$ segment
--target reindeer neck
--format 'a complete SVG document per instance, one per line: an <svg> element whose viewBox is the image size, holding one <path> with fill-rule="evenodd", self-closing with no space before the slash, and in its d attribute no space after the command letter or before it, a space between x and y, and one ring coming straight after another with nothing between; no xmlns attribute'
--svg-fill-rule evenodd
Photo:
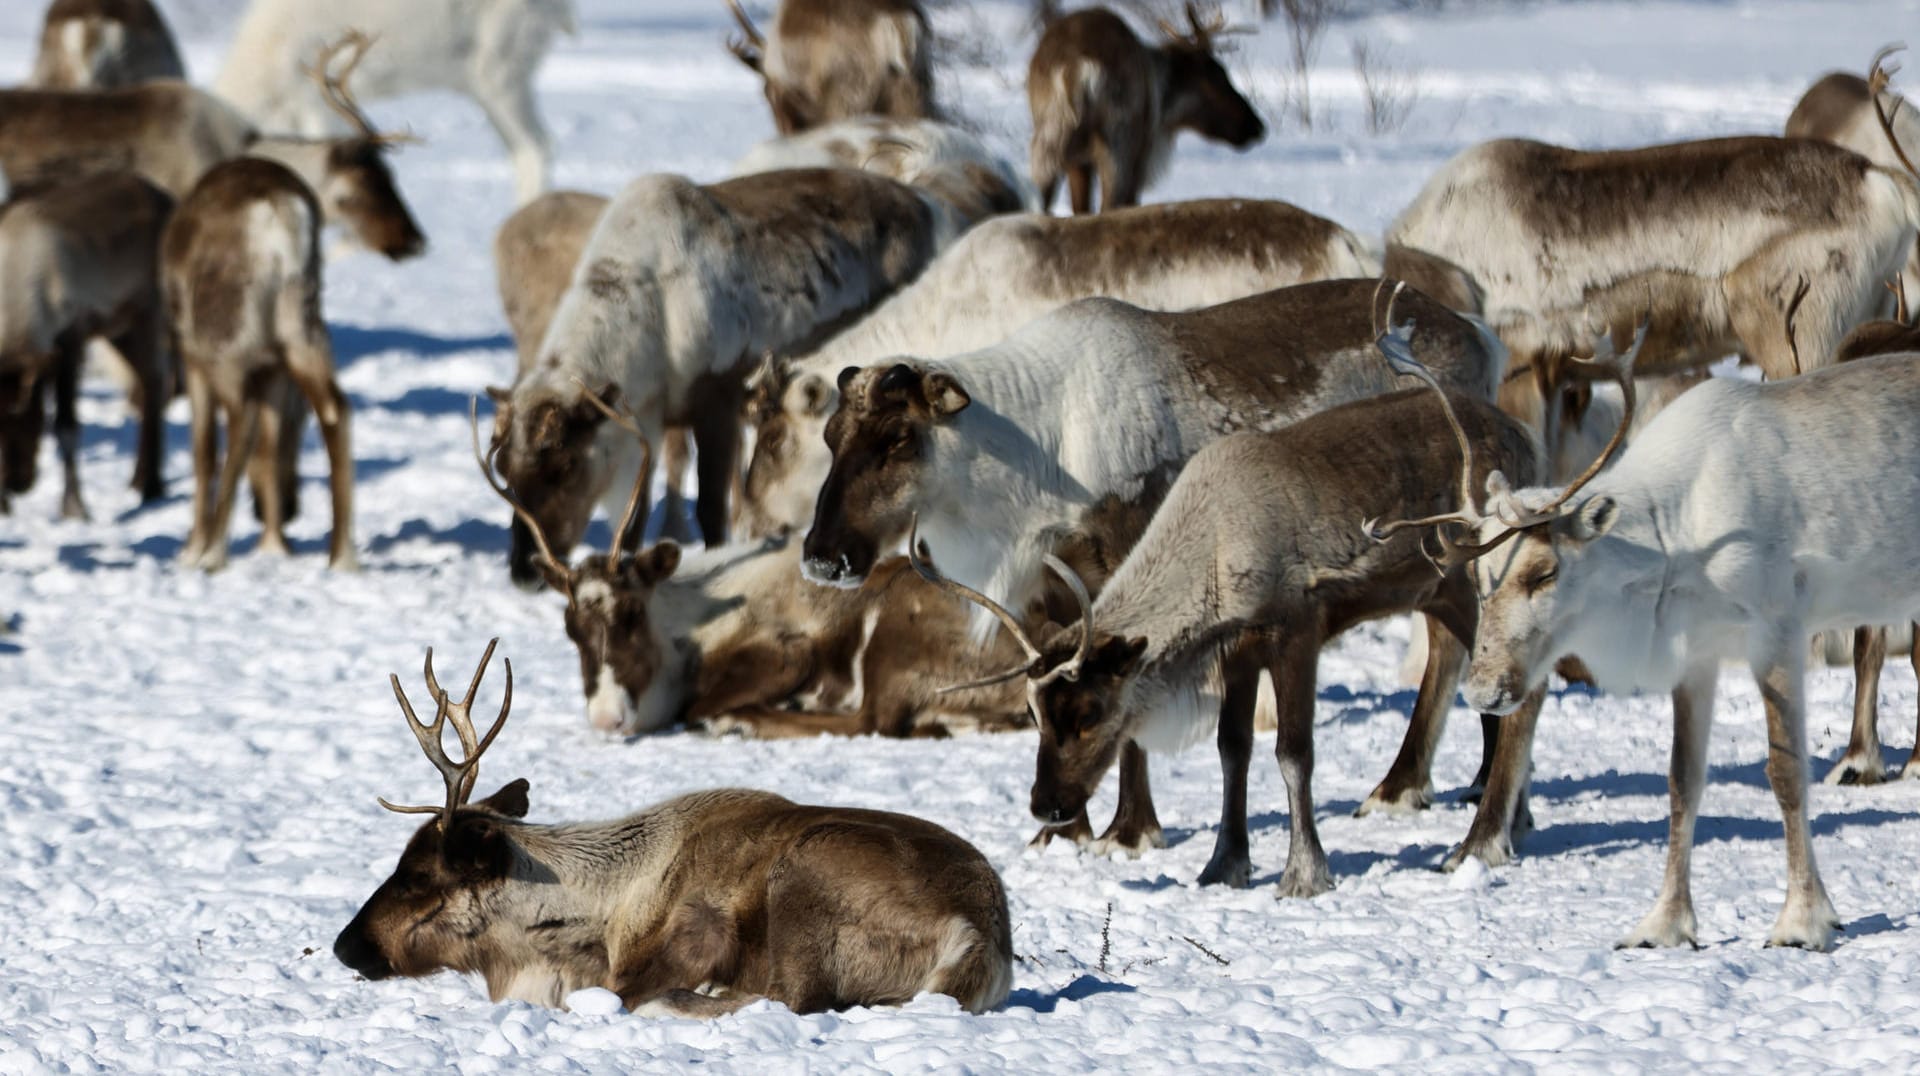
<svg viewBox="0 0 1920 1076"><path fill-rule="evenodd" d="M329 156L333 143L325 140L276 135L259 137L248 148L247 155L274 161L284 166L297 175L316 195L325 188Z"/></svg>

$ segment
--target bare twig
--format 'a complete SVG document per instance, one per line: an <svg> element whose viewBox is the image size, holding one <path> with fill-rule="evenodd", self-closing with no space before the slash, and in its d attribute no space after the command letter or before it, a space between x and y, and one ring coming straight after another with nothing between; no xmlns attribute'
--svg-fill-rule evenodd
<svg viewBox="0 0 1920 1076"><path fill-rule="evenodd" d="M1191 945L1222 966L1230 966L1230 961L1222 957L1191 937L1182 935L1180 939Z"/></svg>
<svg viewBox="0 0 1920 1076"><path fill-rule="evenodd" d="M1107 972L1111 946L1110 930L1113 910L1112 902L1108 901L1101 933L1102 944L1098 962L1099 971L1103 974Z"/></svg>
<svg viewBox="0 0 1920 1076"><path fill-rule="evenodd" d="M1397 131L1404 126L1418 100L1415 73L1395 67L1390 51L1363 39L1355 39L1350 46L1355 70L1362 85L1366 108L1366 120L1369 133L1377 136Z"/></svg>

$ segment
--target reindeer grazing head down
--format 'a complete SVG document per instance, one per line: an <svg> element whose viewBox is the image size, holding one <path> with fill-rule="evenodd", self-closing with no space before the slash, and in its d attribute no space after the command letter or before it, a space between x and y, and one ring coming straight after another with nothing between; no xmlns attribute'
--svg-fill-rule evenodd
<svg viewBox="0 0 1920 1076"><path fill-rule="evenodd" d="M443 806L397 806L382 799L380 804L399 813L434 814L411 838L392 875L371 896L337 938L332 949L340 961L368 980L424 976L440 970L485 971L489 949L489 895L503 886L515 866L516 854L510 832L528 810L528 781L518 778L482 801L470 802L479 760L504 725L512 700L512 671L507 663L506 686L498 717L484 737L477 736L469 713L498 640L489 643L463 700L455 704L436 681L429 649L424 674L436 708L432 722L419 721L396 676L390 678L395 696L417 741L444 779L447 800ZM441 736L451 722L465 754L457 763L446 754Z"/></svg>
<svg viewBox="0 0 1920 1076"><path fill-rule="evenodd" d="M488 389L497 408L489 474L497 470L516 507L511 527L510 572L513 582L524 590L538 589L545 577L540 561L547 547L562 557L582 540L600 491L609 486L611 465L598 443L600 432L622 392L611 382L593 393L576 385L560 387L524 382L513 390Z"/></svg>
<svg viewBox="0 0 1920 1076"><path fill-rule="evenodd" d="M897 545L910 528L922 479L934 462L936 428L966 410L972 399L951 374L916 363L901 362L888 367L847 368L839 375L840 406L827 424L825 436L834 460L819 493L813 524L803 544L803 570L813 581L840 586L859 586L883 553Z"/></svg>
<svg viewBox="0 0 1920 1076"><path fill-rule="evenodd" d="M305 70L320 88L324 101L348 122L356 134L328 143L322 189L317 192L327 218L347 228L362 244L397 262L423 253L427 242L400 193L385 157L390 147L417 141L407 134L381 134L359 107L348 88L349 79L374 41L360 31L352 31L322 50L315 65Z"/></svg>
<svg viewBox="0 0 1920 1076"><path fill-rule="evenodd" d="M1164 119L1170 128L1190 131L1241 149L1262 142L1267 130L1254 108L1232 82L1218 58L1217 38L1230 31L1217 7L1203 13L1195 3L1186 4L1188 25L1185 31L1164 20L1159 25L1166 39L1163 51L1169 66L1168 95L1162 105Z"/></svg>

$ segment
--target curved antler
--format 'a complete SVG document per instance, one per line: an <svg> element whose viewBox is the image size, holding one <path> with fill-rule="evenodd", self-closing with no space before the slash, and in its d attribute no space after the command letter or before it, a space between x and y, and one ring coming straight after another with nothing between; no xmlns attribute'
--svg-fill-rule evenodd
<svg viewBox="0 0 1920 1076"><path fill-rule="evenodd" d="M744 64L756 72L762 71L765 46L765 40L741 7L738 0L726 0L728 8L744 36L729 36L725 46Z"/></svg>
<svg viewBox="0 0 1920 1076"><path fill-rule="evenodd" d="M1873 57L1868 78L1868 95L1880 125L1893 151L1904 167L1916 178L1920 178L1920 170L1907 155L1894 129L1893 120L1904 101L1897 101L1891 115L1883 106L1880 99L1882 93L1888 91L1892 75L1900 69L1898 65L1889 67L1886 63L1887 57L1906 48L1901 42L1882 46Z"/></svg>
<svg viewBox="0 0 1920 1076"><path fill-rule="evenodd" d="M420 722L396 675L390 675L390 683L409 728L425 755L443 777L447 798L444 806L395 805L382 797L377 801L388 810L405 814L439 814L443 825L450 823L454 811L469 800L476 780L479 761L504 726L511 708L513 679L510 659L505 662L506 682L499 714L484 737L477 736L471 718L471 708L498 642L497 637L489 641L463 700L456 705L440 687L432 669L432 649L428 648L425 661L425 678L437 708L432 722ZM462 745L463 759L451 760L442 741L443 730L450 721Z"/></svg>
<svg viewBox="0 0 1920 1076"><path fill-rule="evenodd" d="M621 409L617 411L592 390L586 390L585 383L576 378L590 403L616 425L632 434L639 442L642 454L636 479L618 524L614 530L609 555L609 561L618 562L625 547L623 539L628 532L651 484L653 453L650 442L640 429L631 409L623 401ZM635 535L634 544L637 548L641 535Z"/></svg>
<svg viewBox="0 0 1920 1076"><path fill-rule="evenodd" d="M1080 609L1081 637L1073 657L1044 676L1042 682L1059 677L1075 682L1086 660L1091 654L1094 642L1092 602L1083 580L1067 565L1054 554L1046 554L1042 560L1067 586L1074 596Z"/></svg>
<svg viewBox="0 0 1920 1076"><path fill-rule="evenodd" d="M483 454L478 433L477 414L478 396L470 398L470 423L474 456L489 487L510 505L516 516L528 529L535 543L538 555L555 569L555 573L563 582L562 590L569 602L573 601L568 564L553 554L543 530L537 521L495 474L494 459L500 446L496 443Z"/></svg>
<svg viewBox="0 0 1920 1076"><path fill-rule="evenodd" d="M1041 652L1009 610L977 590L944 576L920 556L920 545L917 535L917 512L911 519L908 540L908 557L910 565L922 579L985 609L998 619L1019 645L1026 656L1026 661L1010 670L981 679L943 688L937 693L942 694L997 685L1025 674L1034 662L1041 657Z"/></svg>
<svg viewBox="0 0 1920 1076"><path fill-rule="evenodd" d="M376 40L359 29L350 29L338 40L321 48L315 65L303 65L303 71L318 83L324 102L351 125L361 137L383 145L393 145L419 142L418 138L409 133L382 134L360 108L348 88L348 81ZM352 50L338 71L334 71L335 59L348 49Z"/></svg>

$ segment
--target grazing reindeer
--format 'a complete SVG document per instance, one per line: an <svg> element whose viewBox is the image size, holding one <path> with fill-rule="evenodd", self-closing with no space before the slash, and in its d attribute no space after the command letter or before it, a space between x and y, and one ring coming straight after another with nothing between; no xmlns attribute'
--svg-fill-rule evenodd
<svg viewBox="0 0 1920 1076"><path fill-rule="evenodd" d="M1737 657L1749 663L1768 718L1768 774L1786 827L1787 900L1767 944L1826 949L1839 922L1818 875L1807 818L1804 671L1808 637L1819 629L1910 620L1920 609L1920 556L1907 538L1920 497L1920 452L1910 435L1911 417L1920 406L1920 355L1870 357L1766 385L1715 378L1686 393L1643 430L1612 467L1560 490L1512 490L1502 475L1489 475L1485 507L1466 502L1453 520L1471 531L1463 540L1441 535L1451 561L1474 559L1483 606L1464 697L1477 708L1507 714L1538 689L1556 658L1577 653L1603 690L1671 690L1675 724L1670 774L1671 828L1665 882L1654 908L1620 944L1665 947L1695 942L1697 928L1689 887L1692 836L1706 774L1706 748L1720 663ZM1495 762L1495 776L1456 863L1504 827L1512 789L1497 787L1513 766ZM1499 752L1529 752L1534 722L1524 717L1503 724ZM1774 467L1751 467L1751 431L1764 430Z"/></svg>
<svg viewBox="0 0 1920 1076"><path fill-rule="evenodd" d="M262 125L318 138L338 130L329 113L335 110L298 75L301 63L315 48L352 28L386 44L378 58L361 73L360 92L370 101L430 90L447 90L467 96L480 106L512 157L517 200L523 205L547 187L549 140L534 99L533 79L557 32L574 32L570 0L415 0L401 5L382 0L336 0L317 4L304 0L254 0L240 24L228 60L214 83L214 91Z"/></svg>
<svg viewBox="0 0 1920 1076"><path fill-rule="evenodd" d="M763 38L736 0L726 2L743 35L729 40L728 49L746 66L764 79L764 90L778 133L787 136L851 117L874 115L906 120L938 117L933 88L930 26L918 0L781 0L771 41Z"/></svg>
<svg viewBox="0 0 1920 1076"><path fill-rule="evenodd" d="M1244 150L1264 139L1266 129L1252 106L1232 84L1216 55L1216 37L1228 31L1217 9L1204 17L1193 2L1186 4L1187 31L1162 21L1165 43L1157 48L1146 46L1117 14L1104 8L1089 8L1060 18L1045 28L1029 66L1026 86L1032 116L1031 171L1043 208L1050 206L1063 174L1074 214L1091 212L1093 175L1098 171L1102 211L1138 204L1141 193L1163 173L1177 133L1185 129Z"/></svg>
<svg viewBox="0 0 1920 1076"><path fill-rule="evenodd" d="M1590 311L1619 333L1651 306L1653 330L1637 372L1651 375L1698 367L1738 350L1772 379L1827 361L1846 332L1881 309L1880 282L1898 271L1913 248L1920 217L1920 183L1836 146L1806 139L1736 138L1590 153L1515 139L1489 142L1468 150L1442 168L1387 233L1389 266L1413 257L1451 266L1472 283L1488 320L1513 352L1515 368L1533 367L1540 394L1551 401L1577 369L1569 366ZM1556 406L1547 406L1546 442L1554 445ZM1797 337L1787 331L1787 307L1797 307Z"/></svg>
<svg viewBox="0 0 1920 1076"><path fill-rule="evenodd" d="M1200 883L1245 887L1251 876L1245 802L1256 684L1263 668L1273 676L1279 712L1278 759L1288 788L1291 843L1279 895L1309 898L1333 886L1314 822L1311 786L1316 665L1325 643L1357 622L1416 610L1438 623L1406 747L1425 772L1474 631L1476 614L1471 576L1462 569L1438 574L1418 542L1404 538L1375 544L1350 529L1355 519L1432 514L1451 500L1454 467L1431 449L1446 438L1451 416L1419 389L1342 404L1277 431L1236 434L1207 444L1186 466L1141 539L1094 603L1070 566L1047 558L1081 604L1077 627L1063 628L1042 646L1029 639L1011 614L980 597L1018 639L1027 661L999 679L1024 676L1029 706L1041 733L1031 812L1044 823L1059 824L1079 814L1128 739L1189 740L1207 719L1195 709L1194 688L1216 668L1225 685L1216 726L1224 787L1221 827ZM1455 433L1480 460L1530 476L1541 469L1531 432L1484 401L1460 397ZM1404 326L1392 346L1406 346Z"/></svg>
<svg viewBox="0 0 1920 1076"><path fill-rule="evenodd" d="M1360 239L1335 223L1280 201L1204 200L1129 208L1105 214L1069 218L1029 215L989 220L968 232L931 264L920 278L810 356L764 371L755 392L762 411L746 481L745 527L750 538L806 529L832 458L824 440L824 426L839 401L835 378L845 366L868 366L903 354L932 359L955 357L991 346L1034 319L1076 299L1103 295L1151 310L1178 310L1210 305L1288 285L1335 278L1375 276L1378 271Z"/></svg>
<svg viewBox="0 0 1920 1076"><path fill-rule="evenodd" d="M1088 299L1062 307L981 353L940 362L908 361L841 373L839 407L825 428L833 458L804 547L804 571L818 583L856 586L885 552L899 547L916 518L946 562L943 572L1022 612L1047 602L1039 572L1044 555L1057 554L1096 590L1121 565L1185 460L1211 440L1239 431L1276 429L1337 404L1390 391L1396 378L1375 358L1376 281L1344 280L1299 285L1185 313L1152 313L1114 300ZM1444 368L1448 386L1491 399L1506 352L1472 323L1409 290L1398 307L1416 323L1413 347ZM1096 848L1136 851L1159 844L1140 746L1173 749L1174 744L1130 745L1123 757L1120 810ZM1368 802L1414 808L1426 798L1427 774L1397 767ZM1065 832L1090 839L1084 818Z"/></svg>
<svg viewBox="0 0 1920 1076"><path fill-rule="evenodd" d="M280 445L290 435L283 379L290 379L318 417L329 459L333 517L330 564L343 571L356 567L352 534L352 464L347 400L336 382L329 335L321 316L320 207L311 189L289 170L271 161L243 158L214 167L177 209L161 243L161 276L174 345L184 367L191 405L195 477L194 522L182 559L211 571L226 564L228 530L240 468L259 447L253 481L263 523L262 550L285 552L283 529L289 474L267 462L289 458ZM216 406L228 417L225 465L219 463L215 443Z"/></svg>
<svg viewBox="0 0 1920 1076"><path fill-rule="evenodd" d="M508 485L562 555L579 541L597 499L616 498L634 478L635 446L587 396L615 392L632 405L649 444L670 424L691 426L699 452L698 522L709 545L727 536L727 496L738 450L740 403L750 358L808 347L918 274L943 239L926 196L892 180L853 170L827 169L755 174L704 186L670 174L638 179L609 204L581 256L532 367L515 382L506 409L498 462ZM538 586L531 537L516 519L510 565L516 584Z"/></svg>
<svg viewBox="0 0 1920 1076"><path fill-rule="evenodd" d="M470 713L496 642L490 641L463 700L456 704L436 681L429 649L424 674L436 709L431 723L419 720L395 676L391 684L411 732L444 780L444 806L381 805L399 813L432 814L410 840L396 868L337 937L333 953L346 965L371 980L451 970L481 974L492 998L558 1006L569 993L588 987L611 989L636 1013L708 1018L768 997L802 1013L867 1005L899 1005L924 992L948 994L973 1013L1000 1006L1011 987L1010 919L1001 880L986 859L966 841L931 822L891 812L799 805L771 793L724 788L685 795L607 823L527 824L529 783L518 778L483 800L471 801L479 762L505 723L513 697L510 662L499 715L482 737ZM452 761L440 739L451 722L465 757Z"/></svg>
<svg viewBox="0 0 1920 1076"><path fill-rule="evenodd" d="M46 89L108 89L162 79L182 80L187 76L173 36L164 18L150 0L53 0L46 13L37 56L28 86Z"/></svg>
<svg viewBox="0 0 1920 1076"><path fill-rule="evenodd" d="M54 429L64 471L63 517L86 518L77 462L80 430L77 412L78 384L88 341L96 337L112 341L135 374L141 418L134 482L144 504L163 497L164 408L173 391L156 275L161 238L173 201L147 181L126 172L82 177L17 198L0 207L0 424L21 429L0 439L8 490L21 493L32 484L39 429L44 419L44 384L51 380L55 401Z"/></svg>

